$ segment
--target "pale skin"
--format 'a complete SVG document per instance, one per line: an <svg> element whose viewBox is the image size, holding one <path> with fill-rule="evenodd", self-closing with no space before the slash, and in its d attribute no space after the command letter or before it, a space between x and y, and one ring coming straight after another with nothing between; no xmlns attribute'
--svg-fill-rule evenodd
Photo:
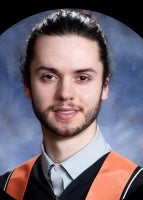
<svg viewBox="0 0 143 200"><path fill-rule="evenodd" d="M102 75L103 77L103 65L99 58L99 48L97 42L80 36L72 35L66 35L62 36L43 36L37 39L35 47L35 55L31 64L30 69L31 77L30 75L31 83L31 87L25 86L25 92L26 96L32 99L34 106L40 113L44 114L44 120L57 129L58 134L54 133L53 129L49 129L45 124L41 124L46 152L54 162L59 163L65 160L86 146L92 139L96 133L96 127L97 123L95 118L88 126L82 129L78 133L74 134L78 127L82 127L88 120L89 116L95 115L100 100L105 100L108 96L108 84L103 86Z"/></svg>

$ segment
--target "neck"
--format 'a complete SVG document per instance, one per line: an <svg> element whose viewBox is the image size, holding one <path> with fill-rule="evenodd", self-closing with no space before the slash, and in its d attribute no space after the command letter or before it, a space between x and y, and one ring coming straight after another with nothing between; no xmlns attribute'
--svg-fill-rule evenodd
<svg viewBox="0 0 143 200"><path fill-rule="evenodd" d="M46 152L52 160L52 161L56 163L60 163L67 159L79 151L83 148L92 140L96 133L96 122L95 122L93 123L92 123L90 127L89 127L85 130L79 134L75 136L69 137L61 137L54 135L56 134L50 133L46 129L42 127L43 133L43 138Z"/></svg>

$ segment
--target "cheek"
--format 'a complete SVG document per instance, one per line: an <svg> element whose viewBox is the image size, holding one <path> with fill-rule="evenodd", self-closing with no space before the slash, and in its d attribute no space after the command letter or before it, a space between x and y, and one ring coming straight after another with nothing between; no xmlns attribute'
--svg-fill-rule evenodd
<svg viewBox="0 0 143 200"><path fill-rule="evenodd" d="M82 98L82 101L89 107L91 107L96 104L99 100L101 96L101 90L98 89L100 88L93 87L95 88L91 87L93 88L88 88L88 90L84 91L86 90L82 91L82 96L81 94Z"/></svg>
<svg viewBox="0 0 143 200"><path fill-rule="evenodd" d="M33 101L39 108L39 106L41 107L45 107L50 100L51 93L47 91L43 88L39 87L39 85L35 85L32 87L31 85L31 92Z"/></svg>

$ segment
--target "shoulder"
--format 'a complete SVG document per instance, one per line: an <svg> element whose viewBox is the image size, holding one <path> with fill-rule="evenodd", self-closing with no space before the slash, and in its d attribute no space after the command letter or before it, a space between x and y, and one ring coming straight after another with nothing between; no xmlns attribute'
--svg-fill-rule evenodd
<svg viewBox="0 0 143 200"><path fill-rule="evenodd" d="M3 190L0 188L0 200L16 200L8 194Z"/></svg>
<svg viewBox="0 0 143 200"><path fill-rule="evenodd" d="M115 171L119 170L123 173L126 173L131 175L138 166L135 162L132 161L120 154L116 152L112 151L108 154L108 155L106 159L107 166L111 166L110 167L109 169L114 171L115 169ZM122 168L122 172L121 170Z"/></svg>
<svg viewBox="0 0 143 200"><path fill-rule="evenodd" d="M124 189L121 199L128 200L142 200L143 194L143 167L140 166L136 163L121 155L115 152L112 152L112 154L114 158L115 161L118 160L117 165L119 165L119 169L121 167L123 167L124 171L128 172L126 173L130 172L130 175L125 188Z"/></svg>
<svg viewBox="0 0 143 200"><path fill-rule="evenodd" d="M10 171L5 173L1 175L0 176L0 189L3 189L6 182L11 172Z"/></svg>
<svg viewBox="0 0 143 200"><path fill-rule="evenodd" d="M24 162L17 166L11 171L5 173L0 176L0 189L4 189L5 185L6 185L8 180L10 179L8 178L12 178L15 177L15 173L17 177L20 177L26 175L24 174L30 172L34 165L39 159L40 158L40 154L36 156L35 156L32 158Z"/></svg>
<svg viewBox="0 0 143 200"><path fill-rule="evenodd" d="M118 180L120 176L121 176L123 181L123 177L127 177L125 180L125 187L122 194L120 199L129 200L142 200L143 194L143 168L136 163L127 158L116 152L112 151L108 156L107 158L109 159L112 171L114 168L115 172L116 170L121 172L119 177L117 176Z"/></svg>
<svg viewBox="0 0 143 200"><path fill-rule="evenodd" d="M131 200L142 200L143 194L143 168L139 166L138 166L132 175L125 189L124 194L125 197L122 199Z"/></svg>
<svg viewBox="0 0 143 200"><path fill-rule="evenodd" d="M114 151L111 151L109 155L113 157L111 158L117 162L119 160L120 161L121 160L125 163L129 165L139 166L137 164L124 156Z"/></svg>

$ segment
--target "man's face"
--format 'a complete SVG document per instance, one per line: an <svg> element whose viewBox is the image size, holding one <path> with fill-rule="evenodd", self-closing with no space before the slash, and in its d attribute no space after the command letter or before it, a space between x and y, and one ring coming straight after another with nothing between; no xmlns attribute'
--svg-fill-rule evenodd
<svg viewBox="0 0 143 200"><path fill-rule="evenodd" d="M96 42L76 35L69 35L65 36L43 36L37 39L35 47L35 54L32 62L30 68L31 87L29 88L25 86L25 92L28 97L32 98L33 109L41 124L46 130L59 136L68 137L79 133L89 128L96 120L100 107L101 100L106 99L108 94L108 85L103 87L103 65L99 58L99 50Z"/></svg>

